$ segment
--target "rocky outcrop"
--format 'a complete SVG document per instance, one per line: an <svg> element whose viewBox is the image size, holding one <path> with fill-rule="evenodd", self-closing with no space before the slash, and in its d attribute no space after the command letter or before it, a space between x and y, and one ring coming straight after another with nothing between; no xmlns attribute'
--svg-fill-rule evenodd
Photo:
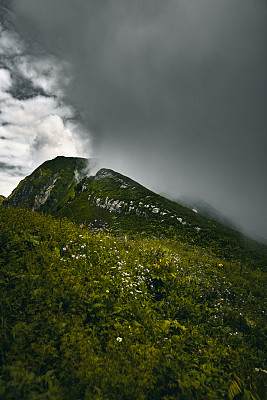
<svg viewBox="0 0 267 400"><path fill-rule="evenodd" d="M41 189L40 193L35 195L34 205L33 205L32 209L35 211L39 209L40 209L41 206L45 204L51 193L51 192L55 185L58 179L57 175L56 177L51 177L52 181L52 183L48 182L48 184L44 187Z"/></svg>

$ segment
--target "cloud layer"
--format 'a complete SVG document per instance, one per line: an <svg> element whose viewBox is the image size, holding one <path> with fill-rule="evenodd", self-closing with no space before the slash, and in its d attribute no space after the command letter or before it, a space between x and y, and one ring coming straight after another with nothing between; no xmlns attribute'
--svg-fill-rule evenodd
<svg viewBox="0 0 267 400"><path fill-rule="evenodd" d="M0 142L0 179L1 183L0 190L1 194L8 195L23 177L44 161L60 155L71 156L90 156L90 144L89 137L84 134L84 129L75 117L75 109L65 102L61 84L66 86L68 79L66 64L47 54L39 55L30 55L26 51L26 47L14 30L5 29L0 25Z"/></svg>
<svg viewBox="0 0 267 400"><path fill-rule="evenodd" d="M261 0L106 0L100 1L86 0L13 0L14 19L16 26L34 57L30 59L29 66L35 60L37 74L25 75L29 67L24 67L24 75L31 79L38 79L38 87L49 92L50 79L55 76L55 87L79 109L81 119L94 147L94 155L105 157L106 164L127 174L154 189L176 197L185 193L204 198L248 231L253 230L266 237L267 233L264 218L267 197L265 179L267 167L266 162L266 71L267 67L266 46L266 2ZM47 80L45 73L38 74L42 59L51 53L60 61L59 66L65 70L64 74L54 71ZM65 80L58 77L66 76L73 78ZM42 57L38 53L41 48L44 53ZM15 38L14 47L19 47ZM85 138L84 131L80 137Z"/></svg>

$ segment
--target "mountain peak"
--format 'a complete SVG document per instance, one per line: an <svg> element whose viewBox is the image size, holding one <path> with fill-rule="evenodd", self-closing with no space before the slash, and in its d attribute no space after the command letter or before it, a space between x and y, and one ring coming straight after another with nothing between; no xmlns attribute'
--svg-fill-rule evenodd
<svg viewBox="0 0 267 400"><path fill-rule="evenodd" d="M74 193L74 188L78 181L79 181L90 173L90 160L84 158L57 156L56 158L46 161L33 171L33 173L21 181L4 203L14 206L28 206L34 210L47 211L52 211L67 200L67 198Z"/></svg>
<svg viewBox="0 0 267 400"><path fill-rule="evenodd" d="M96 179L111 178L115 178L117 174L118 173L114 173L116 172L110 169L102 168L96 173L95 178Z"/></svg>
<svg viewBox="0 0 267 400"><path fill-rule="evenodd" d="M46 161L29 176L25 178L3 203L12 206L26 206L35 211L43 211L59 217L66 217L84 226L111 229L119 234L143 234L158 237L166 237L195 246L205 247L207 252L211 251L219 256L235 258L237 253L241 254L244 259L248 257L253 263L256 258L261 259L258 251L260 247L253 242L243 238L241 234L220 223L201 215L193 210L165 198L123 175L110 169L102 168L94 174L97 160L83 158L58 156L54 159ZM266 249L261 252L264 258Z"/></svg>

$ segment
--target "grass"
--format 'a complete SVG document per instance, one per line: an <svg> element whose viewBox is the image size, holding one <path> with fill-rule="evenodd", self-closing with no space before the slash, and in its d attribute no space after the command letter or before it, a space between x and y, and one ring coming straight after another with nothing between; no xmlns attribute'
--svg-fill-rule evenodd
<svg viewBox="0 0 267 400"><path fill-rule="evenodd" d="M136 236L143 232L143 237L151 236L167 238L206 249L213 253L230 261L248 263L255 268L267 265L267 247L245 237L240 233L215 221L195 213L191 210L165 198L149 190L128 178L114 171L102 169L93 177L85 178L75 186L75 195L58 210L55 215L66 217L74 222L94 225L95 220L100 221L118 234L124 234Z"/></svg>
<svg viewBox="0 0 267 400"><path fill-rule="evenodd" d="M168 237L157 239L147 235L132 234L128 237L120 232L81 229L66 219L56 219L51 216L26 210L0 206L0 241L1 245L0 266L1 352L0 399L40 399L95 399L115 400L124 399L235 399L233 393L248 399L264 399L266 387L266 325L264 303L266 276L264 269L223 258L206 248Z"/></svg>
<svg viewBox="0 0 267 400"><path fill-rule="evenodd" d="M165 198L151 191L127 177L108 169L102 169L94 176L88 176L88 171L94 167L94 160L69 157L58 157L45 162L28 177L24 179L7 199L2 202L6 205L28 207L37 211L51 214L57 217L66 217L74 222L95 228L109 228L118 235L124 235L161 238L202 248L206 251L234 263L249 264L251 268L261 268L267 265L267 247L245 237L240 233L213 220L197 214L191 210Z"/></svg>

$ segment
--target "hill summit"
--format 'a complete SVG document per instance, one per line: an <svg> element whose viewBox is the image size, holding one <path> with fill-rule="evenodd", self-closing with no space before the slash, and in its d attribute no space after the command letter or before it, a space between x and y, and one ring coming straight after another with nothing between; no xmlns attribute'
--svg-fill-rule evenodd
<svg viewBox="0 0 267 400"><path fill-rule="evenodd" d="M82 226L97 229L112 229L114 233L121 235L135 235L152 236L156 238L165 237L191 245L208 249L218 256L249 262L256 265L266 263L266 247L246 238L240 233L216 221L201 215L194 209L190 209L151 191L132 179L110 169L103 168L97 171L95 159L89 159L59 156L54 159L45 162L41 165L29 176L22 180L14 191L2 204L12 206L23 206L39 212L44 212L59 217L65 217Z"/></svg>
<svg viewBox="0 0 267 400"><path fill-rule="evenodd" d="M133 399L154 400L198 399L263 400L266 392L266 316L264 306L266 286L266 247L244 238L241 234L155 193L127 177L109 169L95 169L94 160L59 157L43 164L22 181L0 208L0 307L1 313L0 398L28 400L40 399L55 400L129 400Z"/></svg>

